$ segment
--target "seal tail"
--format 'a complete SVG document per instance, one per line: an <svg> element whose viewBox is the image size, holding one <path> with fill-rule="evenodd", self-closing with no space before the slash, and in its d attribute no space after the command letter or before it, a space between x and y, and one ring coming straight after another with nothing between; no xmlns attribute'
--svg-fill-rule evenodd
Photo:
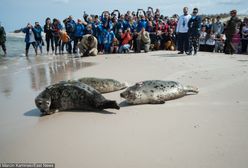
<svg viewBox="0 0 248 168"><path fill-rule="evenodd" d="M196 94L200 91L199 90L197 87L193 86L186 85L188 86L184 86L184 91L187 93L194 93Z"/></svg>
<svg viewBox="0 0 248 168"><path fill-rule="evenodd" d="M116 101L113 101L110 100L106 101L102 104L100 108L103 109L111 108L119 110L120 108Z"/></svg>

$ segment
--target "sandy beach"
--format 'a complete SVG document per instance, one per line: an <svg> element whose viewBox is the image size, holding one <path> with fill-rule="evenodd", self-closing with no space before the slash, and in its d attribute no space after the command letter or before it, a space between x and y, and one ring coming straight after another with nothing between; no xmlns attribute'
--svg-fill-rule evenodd
<svg viewBox="0 0 248 168"><path fill-rule="evenodd" d="M248 162L248 86L248 55L229 55L200 52L197 56L177 55L177 52L159 51L146 53L131 54L100 55L96 57L78 58L73 58L66 56L35 56L7 59L0 63L0 163L12 162L33 163L54 163L59 168L140 168L248 168ZM192 95L167 102L161 105L146 105L128 106L119 95L121 91L105 94L106 98L116 100L121 106L120 110L108 110L103 113L95 112L60 112L50 116L40 117L40 113L34 103L35 97L48 85L62 80L77 79L81 77L91 77L112 78L123 82L127 82L131 85L139 81L156 79L177 81L185 85L193 85L198 87L200 91L198 95Z"/></svg>

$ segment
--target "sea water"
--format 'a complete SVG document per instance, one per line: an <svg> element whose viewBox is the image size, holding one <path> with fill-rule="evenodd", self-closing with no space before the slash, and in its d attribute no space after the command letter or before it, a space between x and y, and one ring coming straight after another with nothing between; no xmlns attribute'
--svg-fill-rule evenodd
<svg viewBox="0 0 248 168"><path fill-rule="evenodd" d="M24 53L25 49L25 38L24 34L14 34L9 33L7 36L6 46L7 48L7 54L8 55L4 56L2 51L0 51L0 96L6 97L10 98L15 90L22 89L20 86L26 86L22 88L29 89L35 91L39 91L43 90L47 86L56 83L62 80L69 80L73 79L73 72L77 71L83 68L93 65L91 62L86 62L81 58L75 58L75 55L69 55L65 54L63 55L41 54L39 53L36 57L34 50L32 46L30 46L30 52L27 58ZM46 49L43 45L43 53L46 53Z"/></svg>

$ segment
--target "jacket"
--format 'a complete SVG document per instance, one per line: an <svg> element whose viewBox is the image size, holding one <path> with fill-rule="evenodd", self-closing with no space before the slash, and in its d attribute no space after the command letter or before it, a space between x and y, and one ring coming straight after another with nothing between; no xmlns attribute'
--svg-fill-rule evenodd
<svg viewBox="0 0 248 168"><path fill-rule="evenodd" d="M34 28L30 28L26 27L27 28L22 28L21 30L24 34L25 32L25 42L28 43L30 42L30 39L29 30L32 29L34 36L35 40L36 38L37 40L36 35Z"/></svg>
<svg viewBox="0 0 248 168"><path fill-rule="evenodd" d="M44 26L44 33L46 33L45 37L47 38L45 39L52 38L53 37L53 33L52 24L47 24L45 25Z"/></svg>
<svg viewBox="0 0 248 168"><path fill-rule="evenodd" d="M75 25L75 29L74 36L77 37L81 37L85 34L84 33L85 28L83 24L76 23L78 24Z"/></svg>
<svg viewBox="0 0 248 168"><path fill-rule="evenodd" d="M5 33L4 27L0 26L0 44L7 42L6 41L6 31Z"/></svg>
<svg viewBox="0 0 248 168"><path fill-rule="evenodd" d="M193 16L189 19L188 24L188 32L190 36L198 36L200 35L201 23L201 17L199 16Z"/></svg>

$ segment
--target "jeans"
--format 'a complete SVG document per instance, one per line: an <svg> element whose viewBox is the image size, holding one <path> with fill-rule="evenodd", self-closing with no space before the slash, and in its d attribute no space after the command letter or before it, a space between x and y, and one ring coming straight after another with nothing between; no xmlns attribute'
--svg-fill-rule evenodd
<svg viewBox="0 0 248 168"><path fill-rule="evenodd" d="M189 37L188 33L179 33L178 36L178 40L177 38L178 42L178 50L181 52L185 52L183 51L188 52L189 48Z"/></svg>

